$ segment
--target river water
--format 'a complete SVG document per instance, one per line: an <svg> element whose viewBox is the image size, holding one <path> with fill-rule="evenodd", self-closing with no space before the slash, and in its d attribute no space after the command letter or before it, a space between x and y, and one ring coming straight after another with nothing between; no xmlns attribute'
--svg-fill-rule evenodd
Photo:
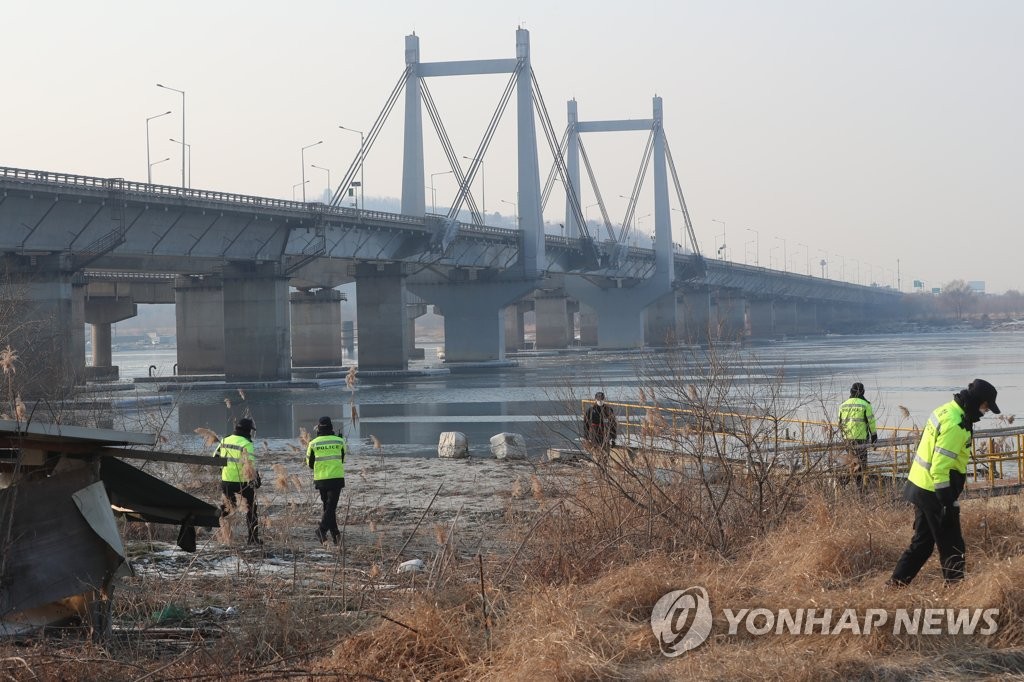
<svg viewBox="0 0 1024 682"><path fill-rule="evenodd" d="M632 353L569 352L518 356L518 366L412 377L360 378L354 392L342 385L315 389L246 390L243 397L236 389L188 390L158 394L154 385L141 385L132 395L158 395L160 404L129 418L124 425L144 429L157 422L172 432L190 435L199 426L223 435L236 418L248 413L256 422L258 439L294 442L302 426L309 430L323 414L342 425L354 452L368 448L371 434L381 442L383 455L423 455L435 453L441 431L465 432L474 456L487 454L490 436L502 432L522 433L535 453L544 448L552 432L541 420L575 420L579 398L603 389L610 401L637 402L641 383L650 382L643 355ZM847 397L851 382L863 381L881 425L909 425L900 408L910 411L910 420L921 425L932 410L977 376L996 385L1004 415L1013 414L1024 399L1023 335L1011 332L961 331L945 333L846 336L800 339L728 351L734 358L742 381L777 381L795 398L816 397L818 409L807 408L807 417L820 418ZM147 375L155 364L154 375L169 376L176 361L174 349L115 350L112 362L120 367L122 380ZM426 344L426 360L412 363L412 367L444 367L436 357L436 345ZM981 423L982 428L997 426L990 416ZM358 422L351 421L353 405L358 413Z"/></svg>

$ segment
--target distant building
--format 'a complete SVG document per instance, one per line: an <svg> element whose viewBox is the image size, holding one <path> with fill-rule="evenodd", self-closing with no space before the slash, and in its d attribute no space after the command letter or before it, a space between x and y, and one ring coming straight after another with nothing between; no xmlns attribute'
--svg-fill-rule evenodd
<svg viewBox="0 0 1024 682"><path fill-rule="evenodd" d="M985 293L985 281L974 280L972 281L968 281L967 284L970 290L976 293L983 294Z"/></svg>

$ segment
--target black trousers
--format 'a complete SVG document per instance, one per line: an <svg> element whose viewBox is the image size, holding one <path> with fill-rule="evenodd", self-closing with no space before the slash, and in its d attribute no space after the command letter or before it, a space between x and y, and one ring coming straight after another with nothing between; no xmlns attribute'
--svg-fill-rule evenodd
<svg viewBox="0 0 1024 682"><path fill-rule="evenodd" d="M221 481L221 490L224 498L221 505L221 517L226 516L236 509L237 504L235 496L239 495L247 502L247 513L246 518L248 534L248 543L259 543L257 506L255 498L255 489L247 483Z"/></svg>
<svg viewBox="0 0 1024 682"><path fill-rule="evenodd" d="M936 501L927 500L921 503L915 503L914 534L908 547L898 561L892 575L892 581L903 584L911 582L932 553L935 546L938 546L943 578L947 583L962 580L964 576L965 562L965 542L961 530L959 506L947 507L944 514L941 505Z"/></svg>
<svg viewBox="0 0 1024 682"><path fill-rule="evenodd" d="M344 484L344 479L332 479L318 482L317 486L323 505L323 513L318 527L321 534L331 533L332 537L340 535L336 515L337 507Z"/></svg>

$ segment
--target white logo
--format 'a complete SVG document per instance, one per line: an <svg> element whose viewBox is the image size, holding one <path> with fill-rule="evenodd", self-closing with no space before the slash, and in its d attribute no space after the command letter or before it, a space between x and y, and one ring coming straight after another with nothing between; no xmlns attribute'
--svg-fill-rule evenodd
<svg viewBox="0 0 1024 682"><path fill-rule="evenodd" d="M713 619L707 592L703 587L696 586L683 590L676 590L663 595L654 606L651 616L651 628L658 639L661 652L668 657L674 657L695 648L704 642L710 633Z"/></svg>

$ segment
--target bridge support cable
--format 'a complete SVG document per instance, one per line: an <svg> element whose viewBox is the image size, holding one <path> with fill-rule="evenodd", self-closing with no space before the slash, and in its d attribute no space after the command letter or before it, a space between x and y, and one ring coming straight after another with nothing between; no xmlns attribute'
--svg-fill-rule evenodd
<svg viewBox="0 0 1024 682"><path fill-rule="evenodd" d="M466 186L466 177L463 173L459 158L447 134L435 103L426 82L422 78L420 84L423 102L427 110L453 173L460 187ZM479 216L479 212L471 195L466 198L474 219ZM455 218L449 211L449 217Z"/></svg>
<svg viewBox="0 0 1024 682"><path fill-rule="evenodd" d="M365 141L334 193L330 202L330 206L335 207L339 206L344 199L345 193L355 178L361 168L370 149L383 127L406 85L411 69L407 66L400 77L383 108L366 136Z"/></svg>
<svg viewBox="0 0 1024 682"><path fill-rule="evenodd" d="M491 141L503 116L509 102L516 89L516 85L523 63L519 61L508 82L474 155L471 160L466 176L466 183L460 183L459 192L449 211L448 218L456 218L464 202L468 201L472 202L472 195L470 189ZM480 224L485 224L485 218L475 210L475 204L471 203L474 221Z"/></svg>
<svg viewBox="0 0 1024 682"><path fill-rule="evenodd" d="M542 192L542 197L541 201L542 213L548 202L555 183L557 167L553 161L549 170ZM568 144L569 129L568 126L559 143L559 153L564 158L567 150Z"/></svg>
<svg viewBox="0 0 1024 682"><path fill-rule="evenodd" d="M585 223L581 204L577 195L569 180L569 176L563 156L559 153L559 146L535 73L531 68L530 75L533 84L534 96L534 105L560 177L566 190L567 199L580 227L580 238L581 244L589 244L584 249L590 259L597 260L598 255L593 240Z"/></svg>
<svg viewBox="0 0 1024 682"><path fill-rule="evenodd" d="M667 138L667 136L664 140L666 158L676 192L677 198L680 204L686 230L694 254L699 257L701 256L700 250L697 241L676 169Z"/></svg>
<svg viewBox="0 0 1024 682"><path fill-rule="evenodd" d="M583 161L602 216L603 221L610 240L615 241L616 239L613 228L607 208L600 190L588 155L581 139L578 144L581 157Z"/></svg>
<svg viewBox="0 0 1024 682"><path fill-rule="evenodd" d="M632 222L639 196L653 152L655 134L652 130L647 141L632 192L627 206L627 210L623 220L623 224L618 240L620 244L625 244L632 229Z"/></svg>

